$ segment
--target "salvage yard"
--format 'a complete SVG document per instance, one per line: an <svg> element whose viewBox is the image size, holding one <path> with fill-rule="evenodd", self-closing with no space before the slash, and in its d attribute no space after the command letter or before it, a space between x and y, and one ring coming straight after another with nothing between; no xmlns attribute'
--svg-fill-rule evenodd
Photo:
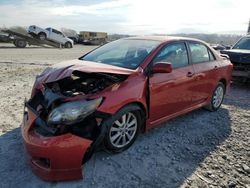
<svg viewBox="0 0 250 188"><path fill-rule="evenodd" d="M230 91L226 97L221 109L213 113L200 109L170 121L159 127L154 129L139 137L133 146L124 152L116 155L108 154L102 151L96 153L84 166L84 180L51 183L42 181L32 173L26 160L19 126L22 120L24 98L28 98L36 75L48 66L62 61L77 58L97 46L91 46L75 45L73 49L63 49L32 47L21 49L15 48L12 44L0 44L0 120L0 187L106 187L204 187L243 187L250 188L250 99L250 85L238 83L233 83Z"/></svg>

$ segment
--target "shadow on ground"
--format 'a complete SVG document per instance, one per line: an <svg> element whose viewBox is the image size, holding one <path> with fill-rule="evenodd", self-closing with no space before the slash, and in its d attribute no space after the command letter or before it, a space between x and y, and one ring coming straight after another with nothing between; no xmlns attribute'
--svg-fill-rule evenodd
<svg viewBox="0 0 250 188"><path fill-rule="evenodd" d="M20 128L15 129L0 136L0 172L1 176L0 187L42 187L44 186L55 187L110 187L180 187L186 178L190 176L205 158L212 152L229 136L231 131L230 124L230 116L227 109L223 108L217 112L211 113L201 109L175 119L145 134L141 135L132 147L126 151L120 154L113 155L102 152L96 153L84 166L85 179L77 181L52 183L44 182L35 176L31 171L26 161L25 154L22 144Z"/></svg>
<svg viewBox="0 0 250 188"><path fill-rule="evenodd" d="M250 83L246 83L234 82L231 87L230 92L230 94L225 97L224 104L233 106L236 108L241 108L246 110L250 110Z"/></svg>

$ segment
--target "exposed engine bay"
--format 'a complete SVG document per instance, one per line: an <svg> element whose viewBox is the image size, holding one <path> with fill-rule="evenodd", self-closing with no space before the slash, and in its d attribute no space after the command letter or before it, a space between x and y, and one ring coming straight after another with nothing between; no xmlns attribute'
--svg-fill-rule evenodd
<svg viewBox="0 0 250 188"><path fill-rule="evenodd" d="M128 77L125 75L110 74L104 73L86 73L78 71L74 71L71 77L68 77L58 81L45 84L50 88L51 88L53 92L60 93L67 97L78 95L83 95L96 93L100 91L101 91L109 86L122 81L126 79Z"/></svg>
<svg viewBox="0 0 250 188"><path fill-rule="evenodd" d="M44 88L36 93L25 105L34 112L38 117L35 122L34 129L38 134L45 136L55 136L64 134L69 132L75 135L93 140L95 140L99 134L100 130L100 123L95 119L106 117L106 114L102 114L95 109L89 109L89 106L93 106L96 103L100 104L102 99L90 100L86 99L69 102L69 98L81 95L93 94L103 90L108 87L116 83L118 83L126 79L127 75L122 75L102 73L86 73L78 71L74 71L71 77L67 77L57 81L43 84ZM74 116L79 108L83 108L83 113L80 111L78 116ZM53 118L58 119L58 116L63 116L57 123ZM69 115L63 111L69 111ZM50 118L56 113L55 117Z"/></svg>

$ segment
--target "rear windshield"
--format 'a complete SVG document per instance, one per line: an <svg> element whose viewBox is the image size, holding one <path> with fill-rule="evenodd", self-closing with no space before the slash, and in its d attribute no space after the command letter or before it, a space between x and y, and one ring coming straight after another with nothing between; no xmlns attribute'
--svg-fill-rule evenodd
<svg viewBox="0 0 250 188"><path fill-rule="evenodd" d="M245 37L241 39L233 46L233 49L245 49L250 50L250 37Z"/></svg>
<svg viewBox="0 0 250 188"><path fill-rule="evenodd" d="M132 69L136 69L143 61L160 43L159 41L148 40L130 39L119 39L121 40L114 41L100 47L79 59L82 60L92 61L94 62L112 65L125 68Z"/></svg>

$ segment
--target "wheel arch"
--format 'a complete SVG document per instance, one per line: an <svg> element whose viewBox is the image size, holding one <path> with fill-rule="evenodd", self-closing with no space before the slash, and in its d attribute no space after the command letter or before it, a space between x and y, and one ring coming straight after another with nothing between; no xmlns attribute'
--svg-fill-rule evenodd
<svg viewBox="0 0 250 188"><path fill-rule="evenodd" d="M47 38L47 34L44 32L42 31L37 34L39 35L44 34Z"/></svg>
<svg viewBox="0 0 250 188"><path fill-rule="evenodd" d="M145 132L146 128L147 111L147 110L143 103L142 103L138 101L133 101L135 102L130 102L125 104L116 111L115 113L119 112L122 108L128 107L135 111L137 110L139 111L141 116L142 124L140 128L140 132Z"/></svg>
<svg viewBox="0 0 250 188"><path fill-rule="evenodd" d="M225 92L226 94L229 90L230 86L230 80L228 80L225 78L221 78L219 81L220 84L221 82L224 86L225 88Z"/></svg>
<svg viewBox="0 0 250 188"><path fill-rule="evenodd" d="M224 83L225 89L227 86L227 80L224 78L222 78L218 81L221 82L223 85Z"/></svg>

